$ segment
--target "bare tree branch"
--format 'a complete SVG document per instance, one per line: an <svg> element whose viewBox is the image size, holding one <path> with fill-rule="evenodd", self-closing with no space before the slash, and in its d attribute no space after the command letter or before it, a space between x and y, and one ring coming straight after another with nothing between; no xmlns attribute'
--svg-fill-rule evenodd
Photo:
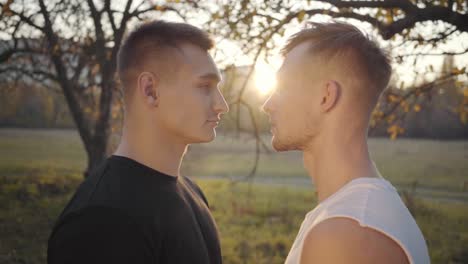
<svg viewBox="0 0 468 264"><path fill-rule="evenodd" d="M429 43L436 43L447 38L448 37L458 31L456 28L453 29L447 32L440 33L435 37L429 39L425 39L422 37L412 38L408 38L408 41L413 41Z"/></svg>
<svg viewBox="0 0 468 264"><path fill-rule="evenodd" d="M351 12L347 12L347 17L361 19L366 18L362 21L366 21L374 25L379 29L380 33L384 39L389 39L395 35L400 33L405 29L413 27L417 22L441 20L454 25L458 31L468 32L468 14L464 14L453 11L451 8L439 6L427 6L423 8L419 8L407 0L372 1L350 1L328 0L319 0L317 1L329 3L339 8L347 7L360 8L364 7L373 8L399 8L406 12L405 17L387 25L380 22L376 22L377 19L373 18L369 19L369 16L364 16Z"/></svg>
<svg viewBox="0 0 468 264"><path fill-rule="evenodd" d="M450 73L438 78L431 82L427 83L411 88L402 96L398 96L398 100L392 103L389 109L387 109L383 112L382 116L379 117L379 121L384 120L391 115L395 113L397 109L399 109L401 102L407 101L410 97L428 93L434 89L439 84L456 76L463 74L465 74L461 72L452 72ZM382 95L384 97L389 96L393 93L389 90ZM372 134L375 130L375 127L371 127L368 133Z"/></svg>
<svg viewBox="0 0 468 264"><path fill-rule="evenodd" d="M132 12L130 14L131 17L137 17L141 15L142 14L152 11L171 11L175 13L180 17L184 19L185 17L176 9L172 7L165 5L167 6L157 5L151 5L151 6L145 9L140 10L136 9Z"/></svg>
<svg viewBox="0 0 468 264"><path fill-rule="evenodd" d="M34 80L42 82L46 80L50 80L56 82L57 82L57 77L49 72L43 71L44 70L34 69L28 70L23 67L19 66L6 66L8 67L4 67L0 68L0 75L3 74L7 74L11 72L21 73L21 74L30 78Z"/></svg>
<svg viewBox="0 0 468 264"><path fill-rule="evenodd" d="M398 57L402 57L419 56L437 56L454 55L462 55L468 53L468 48L465 48L467 49L461 51L455 52L450 52L432 53L410 53L398 55Z"/></svg>
<svg viewBox="0 0 468 264"><path fill-rule="evenodd" d="M111 9L111 0L105 0L104 3L104 10L107 12L108 18L114 33L117 32L117 28L115 22L112 10Z"/></svg>
<svg viewBox="0 0 468 264"><path fill-rule="evenodd" d="M17 16L21 19L20 20L25 22L29 25L41 31L44 31L44 28L40 26L33 22L32 17L36 15L37 14L33 14L29 16L28 17L24 15L24 12L19 13L9 8L9 12L12 12L10 13ZM5 4L0 3L0 8L3 10L5 6ZM3 12L2 15L3 17Z"/></svg>
<svg viewBox="0 0 468 264"><path fill-rule="evenodd" d="M317 0L317 1L331 4L339 8L348 8L352 7L357 8L399 8L407 12L411 12L418 8L412 3L408 0L397 0L375 1L352 1L330 0Z"/></svg>
<svg viewBox="0 0 468 264"><path fill-rule="evenodd" d="M78 128L80 132L79 134L85 143L86 148L86 142L90 142L92 136L90 132L87 127L83 114L82 110L75 96L72 91L72 86L68 79L67 80L66 70L61 59L62 52L60 47L58 43L58 38L53 30L48 11L45 5L44 0L39 0L40 11L43 17L45 22L44 27L44 32L48 42L48 49L57 74L57 79L61 86L66 99L71 111L73 117Z"/></svg>

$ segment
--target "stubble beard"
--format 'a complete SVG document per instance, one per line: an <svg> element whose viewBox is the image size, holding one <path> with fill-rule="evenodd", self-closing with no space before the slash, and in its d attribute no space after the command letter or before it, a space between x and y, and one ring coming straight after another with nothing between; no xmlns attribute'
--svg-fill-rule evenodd
<svg viewBox="0 0 468 264"><path fill-rule="evenodd" d="M274 136L272 140L272 145L274 150L278 152L292 151L299 150L303 150L305 144L304 139L296 139L295 141L293 137L287 137L282 139L277 136Z"/></svg>

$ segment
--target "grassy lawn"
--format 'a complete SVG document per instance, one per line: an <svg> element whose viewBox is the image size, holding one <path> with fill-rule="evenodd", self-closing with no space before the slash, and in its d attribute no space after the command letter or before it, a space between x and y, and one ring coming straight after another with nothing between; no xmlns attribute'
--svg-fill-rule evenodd
<svg viewBox="0 0 468 264"><path fill-rule="evenodd" d="M224 263L283 263L306 212L315 206L316 201L310 191L281 187L260 187L255 185L249 188L246 184L232 184L225 180L204 180L198 179L198 183L205 192L211 204L213 213L220 231ZM80 182L80 178L68 175L60 176L49 176L32 172L27 175L6 176L0 171L0 238L0 263L45 263L47 239L54 221ZM467 263L468 259L468 205L458 203L450 204L430 203L412 199L412 211L428 242L432 263Z"/></svg>
<svg viewBox="0 0 468 264"><path fill-rule="evenodd" d="M184 166L185 174L196 176L198 182L207 195L220 230L224 263L283 263L305 214L317 204L310 190L302 188L233 184L226 180L207 180L199 176L241 176L248 173L253 157L253 141L248 138L233 139L232 137L220 136L215 142L191 147ZM82 179L81 173L86 163L84 151L78 136L74 131L59 131L0 129L0 263L45 263L46 241L54 221ZM370 143L373 156L383 175L394 184L410 184L417 180L419 185L440 188L449 195L459 195L462 181L468 181L468 141L399 140L392 142L386 139L371 139ZM405 199L422 230L428 242L432 263L468 263L468 203L453 203L421 200L410 193ZM258 178L293 178L306 179L305 172L302 168L300 152L262 155Z"/></svg>
<svg viewBox="0 0 468 264"><path fill-rule="evenodd" d="M418 186L434 188L452 191L462 191L463 183L468 180L468 141L447 141L404 139L391 140L386 138L370 138L369 144L372 157L383 176L397 186L407 186L417 182ZM248 174L254 162L255 141L250 137L244 136L240 138L229 136L219 135L213 143L192 146L187 156L187 162L185 166L189 167L192 175L224 176L228 177ZM302 163L302 154L298 152L277 153L273 152L270 153L262 153L256 177L285 178L308 178ZM269 143L269 136L263 136L264 142Z"/></svg>
<svg viewBox="0 0 468 264"><path fill-rule="evenodd" d="M468 182L468 141L447 141L400 139L394 141L384 138L370 138L369 143L371 152L374 160L384 177L397 186L410 186L416 181L418 186L434 188L454 192L461 192L464 182ZM68 130L44 130L0 129L0 169L11 174L23 174L23 169L44 170L53 169L53 173L65 174L81 174L86 164L86 156L78 134L74 131ZM212 143L194 145L190 147L183 164L183 174L199 177L209 176L226 177L244 176L248 174L254 162L254 154L255 142L251 137L244 135L239 138L220 134ZM261 154L256 178L271 178L280 180L297 179L309 179L303 167L301 153L297 152L277 153L271 152ZM269 145L269 135L264 135L263 140Z"/></svg>
<svg viewBox="0 0 468 264"><path fill-rule="evenodd" d="M14 129L0 129L0 167L1 171L6 172L10 175L14 175L18 174L23 175L26 170L29 174L32 171L50 171L50 173L62 173L66 174L75 173L82 173L86 165L86 158L84 148L78 135L75 131L65 130L36 130Z"/></svg>

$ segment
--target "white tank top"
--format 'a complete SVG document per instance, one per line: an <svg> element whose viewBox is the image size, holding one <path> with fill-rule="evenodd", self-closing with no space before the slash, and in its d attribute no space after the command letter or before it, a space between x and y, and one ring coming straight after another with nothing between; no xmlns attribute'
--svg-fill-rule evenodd
<svg viewBox="0 0 468 264"><path fill-rule="evenodd" d="M377 178L361 177L353 180L349 182L332 195L328 197L307 214L301 226L298 234L285 262L287 264L299 264L301 256L304 240L308 232L319 223L327 219L338 217L343 217L350 218L358 222L361 226L371 228L381 232L395 241L404 251L408 259L411 264L425 264L430 263L427 246L423 236L418 226L409 211L400 198L395 188L386 180L382 178Z"/></svg>

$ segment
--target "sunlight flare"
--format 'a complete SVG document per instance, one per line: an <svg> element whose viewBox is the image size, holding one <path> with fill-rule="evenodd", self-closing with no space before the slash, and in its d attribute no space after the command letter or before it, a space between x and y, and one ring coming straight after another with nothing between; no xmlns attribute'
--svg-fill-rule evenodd
<svg viewBox="0 0 468 264"><path fill-rule="evenodd" d="M255 84L256 88L261 95L265 95L269 93L275 88L276 84L276 75L275 71L272 66L264 62L261 61L256 64L255 69Z"/></svg>

